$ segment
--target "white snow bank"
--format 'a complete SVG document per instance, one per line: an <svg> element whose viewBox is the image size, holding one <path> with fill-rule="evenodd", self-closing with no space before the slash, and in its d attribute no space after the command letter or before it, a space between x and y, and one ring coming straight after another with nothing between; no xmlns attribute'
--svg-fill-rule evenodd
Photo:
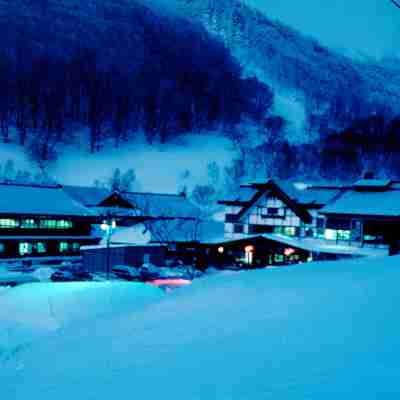
<svg viewBox="0 0 400 400"><path fill-rule="evenodd" d="M46 283L28 284L5 290L0 291L0 361L2 352L6 352L37 339L49 333L84 320L91 320L111 314L116 315L123 312L129 313L138 309L149 303L159 300L163 295L160 290L143 284L126 282L69 282L67 283Z"/></svg>
<svg viewBox="0 0 400 400"><path fill-rule="evenodd" d="M216 275L200 281L133 315L128 312L117 317L111 315L93 322L73 324L62 332L19 353L17 362L10 360L0 368L1 394L6 399L21 400L26 398L96 400L130 396L151 399L219 400L300 399L359 399L396 398L400 393L398 382L400 375L400 325L397 320L400 304L400 257L350 261L317 263L278 269Z"/></svg>

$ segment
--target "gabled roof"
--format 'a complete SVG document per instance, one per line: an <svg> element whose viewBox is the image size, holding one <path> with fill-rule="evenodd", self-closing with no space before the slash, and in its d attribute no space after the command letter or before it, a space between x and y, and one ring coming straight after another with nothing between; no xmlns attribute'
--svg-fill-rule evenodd
<svg viewBox="0 0 400 400"><path fill-rule="evenodd" d="M112 204L121 207L137 209L140 215L145 215L156 218L159 217L184 218L195 218L199 216L200 212L198 208L184 195L143 192L112 192L106 188L71 186L64 186L64 190L77 201L86 206L95 209L100 209L104 210L104 207L112 207Z"/></svg>
<svg viewBox="0 0 400 400"><path fill-rule="evenodd" d="M253 196L243 207L241 211L237 215L238 221L265 195L269 192L274 196L275 196L285 203L302 221L306 223L310 222L312 218L306 208L299 204L298 204L296 200L291 198L274 180L270 179L263 183L253 183L244 187L249 187L255 189Z"/></svg>
<svg viewBox="0 0 400 400"><path fill-rule="evenodd" d="M189 218L197 218L200 214L200 210L192 203L189 200L185 195L151 193L129 192L121 192L120 195L130 203L135 208L139 209L143 215L147 215L153 217Z"/></svg>
<svg viewBox="0 0 400 400"><path fill-rule="evenodd" d="M94 207L98 206L101 202L103 200L110 195L110 191L108 189L95 187L80 186L64 185L63 188L67 194L77 201L85 206L90 207Z"/></svg>
<svg viewBox="0 0 400 400"><path fill-rule="evenodd" d="M79 202L75 200L66 193L61 186L57 185L50 186L11 184L4 183L0 185L0 214L5 215L30 215L53 216L93 216L93 213Z"/></svg>

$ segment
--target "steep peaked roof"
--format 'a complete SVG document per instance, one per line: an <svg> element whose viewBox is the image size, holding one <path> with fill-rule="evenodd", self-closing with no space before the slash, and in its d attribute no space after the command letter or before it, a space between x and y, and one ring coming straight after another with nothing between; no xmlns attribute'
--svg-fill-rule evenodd
<svg viewBox="0 0 400 400"><path fill-rule="evenodd" d="M79 202L70 197L59 185L49 186L14 184L0 184L0 214L5 215L15 215L19 214L28 215L59 216L93 216L94 214L87 208Z"/></svg>
<svg viewBox="0 0 400 400"><path fill-rule="evenodd" d="M303 221L307 223L311 220L311 216L305 207L298 204L296 200L289 196L280 186L277 182L272 179L270 179L265 182L261 183L251 183L253 184L242 186L244 187L253 188L254 190L252 198L244 204L242 210L236 215L239 221L262 197L268 193L268 192L277 197L281 200Z"/></svg>

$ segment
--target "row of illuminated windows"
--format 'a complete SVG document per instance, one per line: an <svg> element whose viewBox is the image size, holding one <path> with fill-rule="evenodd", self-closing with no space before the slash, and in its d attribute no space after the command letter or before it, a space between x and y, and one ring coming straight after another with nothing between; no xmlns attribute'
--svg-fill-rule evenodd
<svg viewBox="0 0 400 400"><path fill-rule="evenodd" d="M67 229L71 229L73 226L73 222L70 220L57 220L43 219L39 220L33 219L18 219L2 218L0 221L0 228L7 229L19 228L28 229L61 229L59 230Z"/></svg>
<svg viewBox="0 0 400 400"><path fill-rule="evenodd" d="M19 242L18 245L18 252L20 256L35 254L43 254L47 252L47 243L43 242ZM58 251L61 253L73 252L75 253L79 252L80 248L80 244L75 242L74 243L64 242L59 242L58 245ZM0 253L5 253L5 247L4 243L0 242Z"/></svg>

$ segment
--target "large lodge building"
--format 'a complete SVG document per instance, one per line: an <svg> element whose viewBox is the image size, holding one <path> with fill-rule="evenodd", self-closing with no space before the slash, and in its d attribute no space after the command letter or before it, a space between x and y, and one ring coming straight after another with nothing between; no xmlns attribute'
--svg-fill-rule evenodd
<svg viewBox="0 0 400 400"><path fill-rule="evenodd" d="M269 180L263 183L255 183L241 186L239 193L218 203L225 205L225 216L224 239L214 244L214 258L232 263L235 259L253 265L276 265L315 259L330 259L343 256L359 256L398 253L400 241L400 182L374 179L363 179L351 185L296 185L291 183Z"/></svg>
<svg viewBox="0 0 400 400"><path fill-rule="evenodd" d="M178 226L187 225L197 219L197 209L184 195L126 192L113 192L105 188L53 185L48 186L8 183L0 183L0 259L19 259L51 257L55 258L80 256L82 246L98 245L105 234L99 227L103 224L109 222L110 217L120 227L138 225L146 221L157 223L168 221Z"/></svg>

